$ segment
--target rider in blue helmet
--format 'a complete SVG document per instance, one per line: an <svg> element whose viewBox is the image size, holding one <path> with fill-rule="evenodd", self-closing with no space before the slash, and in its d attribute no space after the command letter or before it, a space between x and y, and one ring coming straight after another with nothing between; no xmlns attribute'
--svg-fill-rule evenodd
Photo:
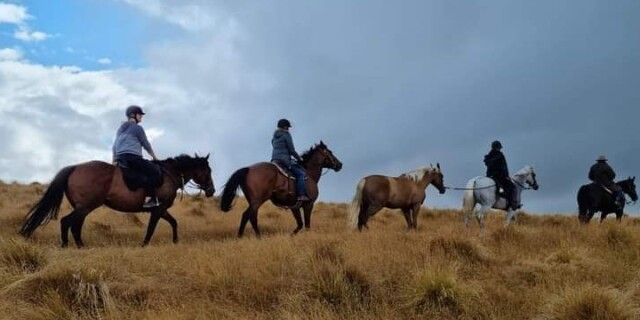
<svg viewBox="0 0 640 320"><path fill-rule="evenodd" d="M154 160L158 160L148 140L144 129L139 124L145 114L140 106L132 105L127 108L125 112L127 120L121 124L117 132L113 147L113 163L125 163L129 168L142 173L149 178L158 180L149 183L153 185L158 183L160 178L157 173L155 165L149 161L144 159L142 155L143 147ZM155 195L155 189L150 187L145 189L147 196L143 205L144 209L159 206L160 203Z"/></svg>
<svg viewBox="0 0 640 320"><path fill-rule="evenodd" d="M272 143L273 150L272 153L272 161L277 161L287 166L296 177L296 181L297 201L311 201L307 194L305 182L305 170L301 165L302 159L296 151L294 147L291 135L288 129L292 127L290 121L286 119L280 119L277 124L277 128L273 134ZM293 157L297 162L292 161Z"/></svg>
<svg viewBox="0 0 640 320"><path fill-rule="evenodd" d="M514 211L520 208L517 197L514 191L515 187L509 176L509 174L506 159L503 153L501 152L502 146L501 142L496 140L491 143L491 150L484 158L484 162L487 167L486 175L494 180L498 186L502 187L505 193L505 198L507 201L507 208L511 207Z"/></svg>

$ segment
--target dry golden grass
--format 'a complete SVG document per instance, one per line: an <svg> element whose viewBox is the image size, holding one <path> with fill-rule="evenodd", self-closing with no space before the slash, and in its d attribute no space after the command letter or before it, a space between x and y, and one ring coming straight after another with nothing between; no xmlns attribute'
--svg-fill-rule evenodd
<svg viewBox="0 0 640 320"><path fill-rule="evenodd" d="M243 240L235 239L240 215L246 204L239 198L233 211L224 215L216 208L217 199L186 197L171 209L179 224L180 244L171 244L171 228L162 220L149 247L140 248L148 218L146 214L121 214L102 207L87 217L82 235L88 249L59 248L59 224L57 220L35 232L33 239L25 240L16 235L28 208L42 195L45 186L37 185L0 184L0 318L15 319L425 319L640 319L640 220L626 216L620 225L612 219L602 224L579 225L576 217L555 215L537 216L521 214L517 222L506 230L502 226L503 214L495 212L488 215L486 232L480 234L477 225L465 229L459 210L422 210L417 231L407 232L400 212L385 209L369 221L370 229L360 233L347 230L346 204L319 203L314 211L312 230L291 238L295 223L290 213L266 204L258 216L264 237L257 240L249 227ZM61 214L70 210L65 202Z"/></svg>

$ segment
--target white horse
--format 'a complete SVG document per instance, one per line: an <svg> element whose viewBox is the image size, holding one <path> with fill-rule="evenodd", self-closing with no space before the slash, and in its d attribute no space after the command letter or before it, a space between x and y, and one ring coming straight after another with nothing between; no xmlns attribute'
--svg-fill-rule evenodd
<svg viewBox="0 0 640 320"><path fill-rule="evenodd" d="M476 204L480 203L481 207L476 213L476 218L480 226L480 230L484 229L484 216L491 208L496 209L506 210L505 227L515 218L515 211L507 207L507 203L506 199L502 197L496 198L496 184L494 180L488 177L479 176L471 179L466 186L463 199L463 212L465 224L468 227L471 215L474 211ZM525 184L529 185L530 189L537 190L538 186L535 173L533 167L527 165L512 176L511 179L514 184L514 190L515 196L519 201L522 190L527 188Z"/></svg>

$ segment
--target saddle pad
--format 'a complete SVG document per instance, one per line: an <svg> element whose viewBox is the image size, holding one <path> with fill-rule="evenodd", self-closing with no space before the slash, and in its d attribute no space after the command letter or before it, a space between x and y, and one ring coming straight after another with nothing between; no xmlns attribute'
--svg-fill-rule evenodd
<svg viewBox="0 0 640 320"><path fill-rule="evenodd" d="M125 183L129 190L134 191L140 188L156 188L161 186L163 182L163 176L161 167L155 164L156 170L156 176L154 177L147 176L142 173L122 165L118 162L118 166L122 172L123 177Z"/></svg>

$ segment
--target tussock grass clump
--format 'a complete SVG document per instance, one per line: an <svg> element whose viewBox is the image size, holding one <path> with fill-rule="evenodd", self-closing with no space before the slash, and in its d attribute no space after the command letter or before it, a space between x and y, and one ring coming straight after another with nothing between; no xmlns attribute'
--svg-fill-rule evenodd
<svg viewBox="0 0 640 320"><path fill-rule="evenodd" d="M8 240L0 240L0 263L6 268L21 272L27 272L29 273L38 271L47 264L47 258L45 250L35 245L20 239L10 239Z"/></svg>
<svg viewBox="0 0 640 320"><path fill-rule="evenodd" d="M100 318L114 311L113 300L104 277L104 273L94 269L81 267L67 267L57 266L51 269L47 269L16 282L6 288L4 294L20 297L24 300L43 308L56 306L56 310L51 310L56 314L71 312L81 318Z"/></svg>
<svg viewBox="0 0 640 320"><path fill-rule="evenodd" d="M541 320L581 320L596 319L627 320L638 319L640 312L637 302L632 301L629 297L618 290L610 288L604 288L593 285L589 285L574 289L567 289L559 295L552 297L546 306L544 312L536 319Z"/></svg>
<svg viewBox="0 0 640 320"><path fill-rule="evenodd" d="M629 231L620 227L616 225L615 226L611 226L607 229L606 234L606 240L609 247L613 250L624 250L630 248L633 244L633 238Z"/></svg>
<svg viewBox="0 0 640 320"><path fill-rule="evenodd" d="M480 246L468 239L450 238L438 237L431 240L429 244L429 250L432 255L442 255L449 259L458 259L473 263L485 263L488 259L486 252Z"/></svg>
<svg viewBox="0 0 640 320"><path fill-rule="evenodd" d="M371 297L371 289L370 280L361 270L354 266L348 266L336 265L328 263L322 263L318 266L315 266L314 275L310 285L309 293L309 297L318 300L334 308L356 308L367 305L370 301Z"/></svg>
<svg viewBox="0 0 640 320"><path fill-rule="evenodd" d="M402 293L403 307L421 314L437 314L442 312L454 315L460 315L467 310L469 300L473 295L470 291L466 290L458 284L455 270L448 268L440 267L436 267L418 271L412 280L407 284Z"/></svg>
<svg viewBox="0 0 640 320"><path fill-rule="evenodd" d="M508 243L517 244L522 243L525 239L525 235L521 231L511 225L510 227L499 228L491 232L490 236L492 240L498 244Z"/></svg>
<svg viewBox="0 0 640 320"><path fill-rule="evenodd" d="M556 265L569 264L574 261L578 260L580 256L574 248L568 247L563 247L558 250L554 252L545 259L546 262L550 264Z"/></svg>

